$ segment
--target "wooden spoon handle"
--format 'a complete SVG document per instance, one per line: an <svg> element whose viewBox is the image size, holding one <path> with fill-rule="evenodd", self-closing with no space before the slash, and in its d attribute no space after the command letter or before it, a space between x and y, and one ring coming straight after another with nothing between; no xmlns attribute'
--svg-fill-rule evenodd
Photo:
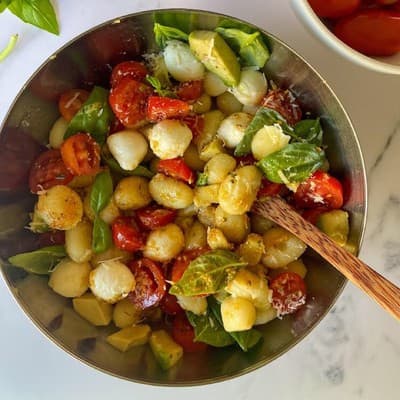
<svg viewBox="0 0 400 400"><path fill-rule="evenodd" d="M330 263L348 279L355 284L397 319L400 320L400 289L371 268L366 264L338 245L331 239L312 224L307 221L284 201L278 197L272 197L267 200L256 202L253 207L254 212L271 220L298 237L317 252L326 260Z"/></svg>

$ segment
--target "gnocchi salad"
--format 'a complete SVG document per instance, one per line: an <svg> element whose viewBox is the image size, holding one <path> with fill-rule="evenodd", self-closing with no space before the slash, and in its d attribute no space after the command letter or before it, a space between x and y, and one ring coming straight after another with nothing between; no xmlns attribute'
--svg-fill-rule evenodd
<svg viewBox="0 0 400 400"><path fill-rule="evenodd" d="M343 189L340 181L329 173L323 145L323 132L319 118L305 117L299 103L290 91L276 86L262 70L270 55L261 33L223 24L214 30L186 32L156 23L154 33L159 50L135 60L128 60L113 66L109 88L72 89L62 94L58 103L60 116L50 131L48 148L32 164L29 179L30 191L38 197L28 228L45 239L42 248L10 257L9 262L32 273L49 275L48 285L57 294L71 299L73 310L95 326L113 325L116 331L107 337L108 343L123 353L148 342L161 368L168 369L178 363L184 352L203 352L210 348L236 345L245 352L257 345L263 337L256 327L295 312L306 303L306 265L302 258L307 246L290 233L252 212L254 200L281 195L302 214L342 245L346 244L349 227L348 215L343 209Z"/></svg>

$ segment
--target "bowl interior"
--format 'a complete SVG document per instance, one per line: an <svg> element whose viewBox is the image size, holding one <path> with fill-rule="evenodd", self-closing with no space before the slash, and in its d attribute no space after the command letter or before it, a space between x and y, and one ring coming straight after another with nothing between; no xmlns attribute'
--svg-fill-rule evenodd
<svg viewBox="0 0 400 400"><path fill-rule="evenodd" d="M27 192L26 178L12 189L0 192L0 233L0 251L2 271L9 288L24 311L46 336L69 353L90 365L103 371L127 379L144 383L164 385L182 385L201 384L219 381L248 372L271 361L299 342L320 320L332 305L345 284L345 279L330 266L311 253L306 261L309 268L306 280L308 287L308 303L300 312L260 327L265 340L246 354L235 348L214 349L201 354L186 354L177 366L166 372L159 368L147 346L132 349L126 353L120 353L106 343L105 338L115 327L94 327L77 315L72 309L70 301L57 295L48 287L46 277L28 274L7 264L6 257L22 251L28 251L38 247L35 236L24 229L35 198ZM18 137L18 143L31 142L31 138L42 144L46 143L50 127L58 117L57 102L59 94L70 88L107 84L110 66L122 60L136 58L155 49L152 28L155 20L171 25L185 26L188 30L213 28L228 17L207 12L184 10L164 10L138 13L99 26L75 39L44 63L19 94L2 128L0 139L3 149ZM366 188L365 173L359 145L350 121L337 98L321 77L301 58L282 42L268 33L263 31L272 51L272 55L265 68L266 75L278 84L293 91L298 97L304 110L321 117L332 171L344 181L346 190L346 207L351 217L350 243L358 250L364 229L366 210ZM12 159L7 161L12 165L21 160ZM26 171L30 164L27 153Z"/></svg>

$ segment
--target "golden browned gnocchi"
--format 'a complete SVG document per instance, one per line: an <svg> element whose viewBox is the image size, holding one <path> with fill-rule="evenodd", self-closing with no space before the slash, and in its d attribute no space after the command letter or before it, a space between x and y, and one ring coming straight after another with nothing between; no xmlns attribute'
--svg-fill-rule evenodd
<svg viewBox="0 0 400 400"><path fill-rule="evenodd" d="M115 190L114 195L115 204L119 209L123 210L136 209L141 208L147 205L151 202L152 198L149 189L149 183L147 179L139 176L130 176L132 177L123 178L118 184Z"/></svg>

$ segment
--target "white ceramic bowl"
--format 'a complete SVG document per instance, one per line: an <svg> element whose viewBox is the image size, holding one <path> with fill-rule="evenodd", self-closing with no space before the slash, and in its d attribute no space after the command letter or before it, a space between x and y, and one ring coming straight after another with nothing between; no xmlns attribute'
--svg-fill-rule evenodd
<svg viewBox="0 0 400 400"><path fill-rule="evenodd" d="M297 15L309 30L319 38L324 43L342 56L355 63L363 67L379 72L391 74L396 74L400 75L400 53L390 57L371 57L364 55L348 46L334 35L312 9L307 0L291 0L292 7Z"/></svg>

